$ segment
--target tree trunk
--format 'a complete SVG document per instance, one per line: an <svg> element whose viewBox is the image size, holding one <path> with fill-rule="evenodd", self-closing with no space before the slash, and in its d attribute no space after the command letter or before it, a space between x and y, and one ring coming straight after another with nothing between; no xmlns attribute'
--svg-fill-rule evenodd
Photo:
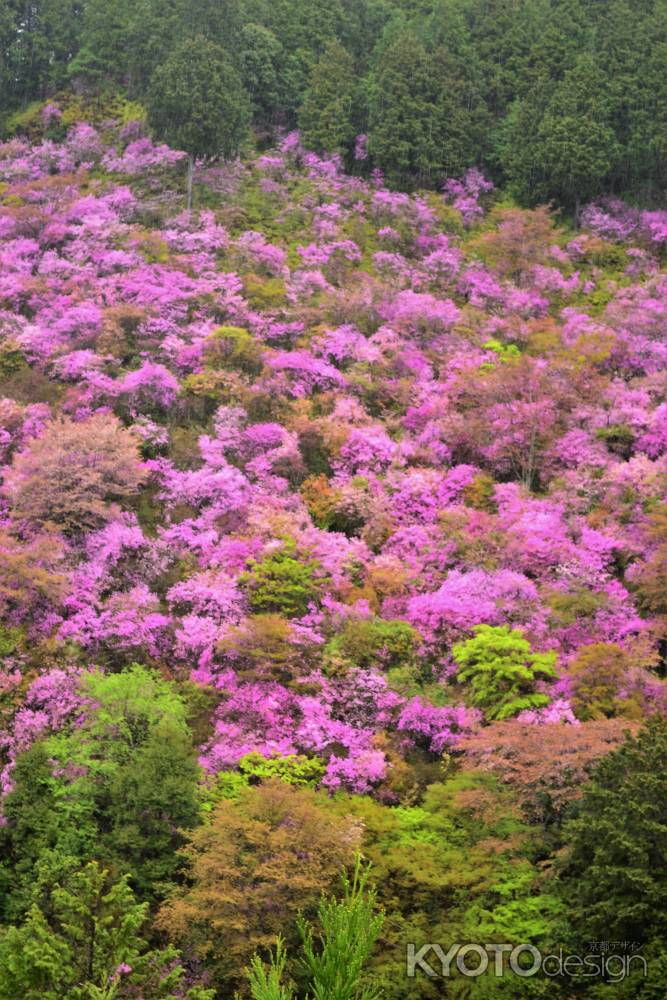
<svg viewBox="0 0 667 1000"><path fill-rule="evenodd" d="M193 179L194 163L194 157L189 153L188 158L187 187L187 210L191 212L192 206Z"/></svg>
<svg viewBox="0 0 667 1000"><path fill-rule="evenodd" d="M581 206L580 197L577 193L575 201L575 218L574 216L575 229L579 229L580 222Z"/></svg>

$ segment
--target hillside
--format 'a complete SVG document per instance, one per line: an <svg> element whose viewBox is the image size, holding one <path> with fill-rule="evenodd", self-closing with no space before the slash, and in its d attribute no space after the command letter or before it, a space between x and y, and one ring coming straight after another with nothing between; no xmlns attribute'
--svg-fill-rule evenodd
<svg viewBox="0 0 667 1000"><path fill-rule="evenodd" d="M574 215L579 204L612 192L649 207L665 207L667 136L667 1L655 0L167 0L31 0L30 5L0 0L0 135L9 135L17 120L53 96L73 92L101 103L118 94L147 106L161 139L198 156L238 150L252 132L269 146L280 132L300 128L304 144L316 152L338 152L351 167L357 135L366 135L369 166L382 170L391 186L403 190L433 188L475 166L528 207L552 200Z"/></svg>
<svg viewBox="0 0 667 1000"><path fill-rule="evenodd" d="M184 211L186 156L148 139L139 121L64 124L62 108L51 102L32 116L31 134L0 144L0 496L0 690L3 820L0 830L0 998L102 999L248 996L245 966L284 935L299 998L309 987L297 964L299 910L309 919L360 850L386 919L363 973L392 1000L422 997L650 997L664 965L667 575L667 215L607 200L583 209L581 230L566 229L547 208L519 209L474 168L435 191L407 194L386 187L381 174L345 173L340 159L305 151L296 132L254 159L196 166L193 212ZM569 977L515 976L405 976L406 945L505 942L576 953L604 941L623 942L623 961L642 946L655 978L633 975L616 986Z"/></svg>

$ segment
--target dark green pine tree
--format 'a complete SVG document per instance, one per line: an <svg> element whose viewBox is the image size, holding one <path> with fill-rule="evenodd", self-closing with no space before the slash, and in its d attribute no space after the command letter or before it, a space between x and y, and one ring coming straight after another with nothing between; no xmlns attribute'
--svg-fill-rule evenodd
<svg viewBox="0 0 667 1000"><path fill-rule="evenodd" d="M285 55L283 47L272 31L260 24L251 23L244 25L241 31L241 41L240 64L243 84L252 102L254 124L267 128L271 126L280 118L285 102L285 86L283 70Z"/></svg>
<svg viewBox="0 0 667 1000"><path fill-rule="evenodd" d="M36 98L43 98L66 82L66 69L69 58L78 49L81 26L81 6L74 0L34 0L28 4L4 0L0 4L0 114Z"/></svg>
<svg viewBox="0 0 667 1000"><path fill-rule="evenodd" d="M507 186L514 197L523 205L534 205L548 200L550 196L547 180L544 176L540 160L541 146L539 136L540 124L554 87L552 81L541 81L522 98L516 99L497 127L494 138L495 142L494 158L500 168L503 184Z"/></svg>
<svg viewBox="0 0 667 1000"><path fill-rule="evenodd" d="M542 9L542 15L539 20L539 29L534 33L529 56L529 62L517 83L514 93L523 97L530 85L540 82L544 85L555 84L561 81L567 72L573 69L582 53L593 49L594 31L590 0L553 0Z"/></svg>
<svg viewBox="0 0 667 1000"><path fill-rule="evenodd" d="M345 153L354 137L354 127L352 117L355 86L355 69L353 59L336 39L328 42L320 58L311 71L309 83L298 116L299 125L305 144L318 152Z"/></svg>
<svg viewBox="0 0 667 1000"><path fill-rule="evenodd" d="M123 0L110 4L103 0L89 0L84 7L80 49L70 61L67 68L68 76L71 80L83 83L99 92L108 83L122 84L126 81L128 70L128 53L131 18L127 0Z"/></svg>
<svg viewBox="0 0 667 1000"><path fill-rule="evenodd" d="M642 191L651 200L664 181L665 153L667 149L667 79L664 71L667 58L667 3L651 4L643 10L644 4L619 0L609 0L604 13L604 30L599 30L596 36L596 59L608 83L612 126L622 149L613 181L616 189Z"/></svg>
<svg viewBox="0 0 667 1000"><path fill-rule="evenodd" d="M438 156L437 139L434 134L437 106L431 64L426 50L413 33L407 32L400 35L378 55L368 81L369 133L369 151L374 162L393 180L399 183L414 174L424 178L428 177Z"/></svg>
<svg viewBox="0 0 667 1000"><path fill-rule="evenodd" d="M251 118L250 103L238 73L221 47L200 35L179 45L152 76L147 101L149 122L157 134L174 148L186 151L189 157L187 205L191 209L193 165L196 158L218 156L231 157L237 153L248 131Z"/></svg>
<svg viewBox="0 0 667 1000"><path fill-rule="evenodd" d="M0 830L0 899L2 903L2 914L5 921L14 921L26 911L33 897L37 868L48 856L51 870L57 869L60 862L79 861L87 852L87 845L95 834L95 829L90 819L93 809L91 799L87 809L81 799L74 808L77 823L72 822L69 813L59 807L57 783L53 777L53 766L42 742L38 742L19 757L12 775L13 789L5 799L3 810L6 823Z"/></svg>

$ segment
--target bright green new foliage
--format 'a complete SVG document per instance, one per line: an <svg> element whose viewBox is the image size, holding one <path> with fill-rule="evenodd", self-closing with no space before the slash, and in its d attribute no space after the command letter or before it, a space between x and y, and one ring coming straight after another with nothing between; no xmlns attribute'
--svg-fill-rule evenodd
<svg viewBox="0 0 667 1000"><path fill-rule="evenodd" d="M316 574L319 567L315 561L305 561L300 559L293 541L289 539L280 549L254 564L243 580L248 588L251 609L257 613L279 613L289 618L304 614L308 609L308 605L318 597L321 583Z"/></svg>
<svg viewBox="0 0 667 1000"><path fill-rule="evenodd" d="M453 647L452 654L458 667L457 680L469 685L471 703L484 711L488 719L501 720L517 715L521 711L538 708L547 704L549 700L545 694L534 692L535 682L555 676L556 653L535 653L521 631L505 626L480 625L475 627L473 637Z"/></svg>
<svg viewBox="0 0 667 1000"><path fill-rule="evenodd" d="M317 912L319 928L316 934L312 923L300 916L298 924L303 950L301 964L310 984L306 1000L379 1000L381 993L366 971L368 961L384 923L384 913L377 912L375 891L367 886L371 867L364 867L358 855L352 879L345 872L342 877L343 894L341 899L322 897ZM291 988L283 983L287 959L283 941L280 937L266 968L256 954L252 960L248 975L253 1000L293 1000L294 994Z"/></svg>
<svg viewBox="0 0 667 1000"><path fill-rule="evenodd" d="M312 1000L376 1000L380 995L374 985L366 980L364 970L384 922L384 914L375 912L376 899L374 890L368 887L369 867L363 867L358 857L352 879L343 874L343 897L340 901L335 898L323 898L318 909L318 916L321 927L316 944L312 925L301 919L298 927L303 941L304 962L312 981Z"/></svg>
<svg viewBox="0 0 667 1000"><path fill-rule="evenodd" d="M292 1000L294 995L292 989L282 982L287 961L287 954L285 950L283 938L279 938L276 945L275 954L271 958L267 968L256 954L252 959L248 977L253 1000Z"/></svg>
<svg viewBox="0 0 667 1000"><path fill-rule="evenodd" d="M23 924L10 927L0 939L0 999L7 1000L23 997L27 1000L111 1000L120 995L121 985L134 987L145 1000L184 996L192 1000L213 1000L211 991L195 989L184 994L179 988L183 974L175 948L150 951L140 934L148 914L148 904L137 902L124 876L116 882L95 861L78 870L72 871L52 889L44 905L33 904Z"/></svg>

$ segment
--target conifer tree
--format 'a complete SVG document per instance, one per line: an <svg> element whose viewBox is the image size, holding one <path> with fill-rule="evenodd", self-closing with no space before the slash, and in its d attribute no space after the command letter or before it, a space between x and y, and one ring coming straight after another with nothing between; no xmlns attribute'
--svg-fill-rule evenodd
<svg viewBox="0 0 667 1000"><path fill-rule="evenodd" d="M194 159L217 156L230 157L237 153L249 127L250 119L250 104L239 75L221 47L201 36L182 42L156 71L151 81L148 97L148 112L149 122L158 134L174 148L188 152L188 165L187 206L191 209Z"/></svg>
<svg viewBox="0 0 667 1000"><path fill-rule="evenodd" d="M583 56L574 68L566 74L562 82L556 89L543 117L538 133L540 166L549 183L550 193L574 208L577 220L581 202L600 193L605 180L613 170L619 150L609 119L609 104L603 78L591 57Z"/></svg>
<svg viewBox="0 0 667 1000"><path fill-rule="evenodd" d="M337 40L332 40L327 45L320 59L314 66L299 114L299 125L306 145L319 152L344 153L353 139L354 131L352 116L355 81L355 67L351 56Z"/></svg>

